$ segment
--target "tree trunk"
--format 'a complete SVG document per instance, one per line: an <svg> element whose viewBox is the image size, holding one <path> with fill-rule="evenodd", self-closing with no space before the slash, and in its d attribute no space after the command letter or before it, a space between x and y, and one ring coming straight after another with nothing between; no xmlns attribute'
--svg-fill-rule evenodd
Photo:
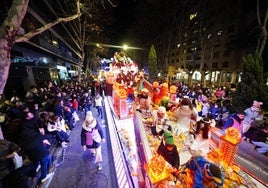
<svg viewBox="0 0 268 188"><path fill-rule="evenodd" d="M7 80L9 74L9 70L11 62L10 57L10 47L8 46L8 42L5 38L1 38L3 39L0 39L0 94L3 94L4 90Z"/></svg>
<svg viewBox="0 0 268 188"><path fill-rule="evenodd" d="M9 14L8 15L5 19L0 27L0 94L3 94L6 83L8 78L10 65L11 65L10 53L11 47L15 41L15 37L18 30L27 11L29 0L14 0L9 10Z"/></svg>

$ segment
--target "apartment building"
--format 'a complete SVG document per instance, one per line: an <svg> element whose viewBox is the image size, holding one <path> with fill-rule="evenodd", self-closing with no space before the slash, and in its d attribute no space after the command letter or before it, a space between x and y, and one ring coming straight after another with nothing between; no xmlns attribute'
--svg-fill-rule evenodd
<svg viewBox="0 0 268 188"><path fill-rule="evenodd" d="M174 25L171 32L164 33L162 37L155 40L156 51L158 52L159 64L166 66L164 74L168 77L169 80L180 81L188 81L190 76L193 82L202 82L202 75L205 75L206 85L225 86L239 82L242 69L242 58L249 53L253 53L255 49L257 41L249 46L242 46L244 41L239 41L240 34L242 36L249 26L258 27L257 23L256 8L251 6L252 11L247 11L247 8L242 8L243 1L231 2L232 6L237 7L237 9L233 8L234 11L223 11L218 13L208 9L215 9L215 7L208 6L205 11L205 13L200 12L200 3L194 4L190 7L181 7L184 9L183 14ZM221 3L217 9L220 10ZM246 38L246 40L251 40L250 38ZM183 10L178 10L179 12Z"/></svg>
<svg viewBox="0 0 268 188"><path fill-rule="evenodd" d="M11 50L11 60L12 60L9 77L6 86L5 92L7 96L11 95L15 92L23 96L25 91L26 91L33 85L38 85L46 81L51 80L58 84L63 81L75 78L78 76L79 59L81 58L80 50L78 45L76 45L74 39L72 42L72 37L65 24L66 23L60 23L53 27L25 42L14 45ZM22 24L21 32L28 32L47 24L59 17L52 1L50 0L44 1L30 1L27 12Z"/></svg>

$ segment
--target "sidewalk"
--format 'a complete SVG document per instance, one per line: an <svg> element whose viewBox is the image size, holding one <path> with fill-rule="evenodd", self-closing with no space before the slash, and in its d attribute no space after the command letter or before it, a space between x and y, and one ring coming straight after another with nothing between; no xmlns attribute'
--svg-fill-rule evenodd
<svg viewBox="0 0 268 188"><path fill-rule="evenodd" d="M80 187L104 188L108 188L113 187L115 178L114 175L114 170L112 165L113 161L111 158L111 154L109 150L109 141L107 133L106 125L105 121L97 117L97 112L96 108L92 108L91 110L99 123L102 127L105 135L106 142L102 145L103 163L103 169L99 172L94 162L94 158L90 155L89 151L83 152L80 141L81 125L84 119L84 115L80 115L80 121L76 123L75 127L70 133L70 142L67 148L63 149L60 147L56 148L52 154L53 159L53 163L55 166L55 170L53 168L54 176L42 184L42 188Z"/></svg>

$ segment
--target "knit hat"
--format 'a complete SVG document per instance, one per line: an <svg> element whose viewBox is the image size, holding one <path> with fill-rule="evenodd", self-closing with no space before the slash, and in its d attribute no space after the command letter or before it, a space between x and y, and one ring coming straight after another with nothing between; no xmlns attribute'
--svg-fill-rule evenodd
<svg viewBox="0 0 268 188"><path fill-rule="evenodd" d="M173 136L170 132L166 131L164 133L164 138L166 145L172 145L173 146L174 145L174 141Z"/></svg>
<svg viewBox="0 0 268 188"><path fill-rule="evenodd" d="M264 104L261 102L259 102L255 100L253 101L253 105L251 105L257 108L260 108L261 104L262 105Z"/></svg>
<svg viewBox="0 0 268 188"><path fill-rule="evenodd" d="M95 117L94 119L93 115L91 111L88 111L86 115L85 121L83 122L82 126L85 130L90 131L95 127L97 123Z"/></svg>

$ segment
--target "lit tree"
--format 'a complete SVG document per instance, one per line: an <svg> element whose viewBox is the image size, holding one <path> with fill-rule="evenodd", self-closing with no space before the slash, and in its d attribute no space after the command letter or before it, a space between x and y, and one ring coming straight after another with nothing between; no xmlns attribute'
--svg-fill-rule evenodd
<svg viewBox="0 0 268 188"><path fill-rule="evenodd" d="M21 27L20 27L25 16L27 11L29 0L13 0L9 7L7 5L8 11L0 27L0 94L4 94L3 93L6 83L8 77L11 60L10 56L11 48L15 43L24 42L54 26L62 22L68 22L77 18L81 15L79 6L80 6L79 0L77 3L77 13L71 16L66 17L62 18L58 18L52 22L49 23L41 27L27 33L24 33Z"/></svg>

